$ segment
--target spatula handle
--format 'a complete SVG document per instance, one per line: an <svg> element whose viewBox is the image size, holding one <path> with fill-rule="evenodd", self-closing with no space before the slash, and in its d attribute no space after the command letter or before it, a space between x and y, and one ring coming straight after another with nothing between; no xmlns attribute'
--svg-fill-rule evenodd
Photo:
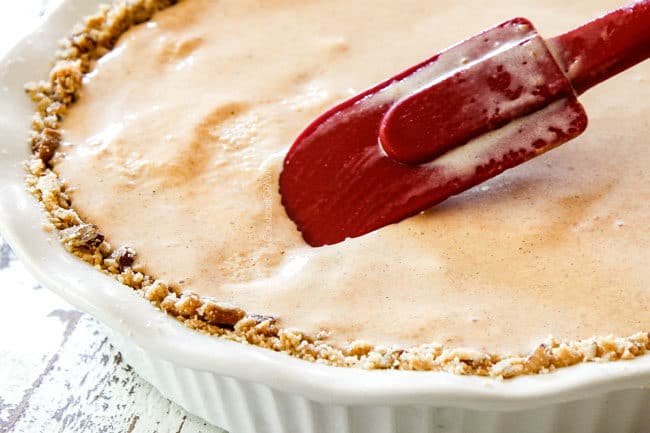
<svg viewBox="0 0 650 433"><path fill-rule="evenodd" d="M645 60L650 58L650 0L638 0L574 30L551 39L547 43L568 76L577 92L580 94L601 82Z"/></svg>

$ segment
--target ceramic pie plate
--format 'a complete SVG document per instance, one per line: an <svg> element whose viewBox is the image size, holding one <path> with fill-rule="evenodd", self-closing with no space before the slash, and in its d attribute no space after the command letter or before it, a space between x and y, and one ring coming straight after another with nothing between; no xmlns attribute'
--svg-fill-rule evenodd
<svg viewBox="0 0 650 433"><path fill-rule="evenodd" d="M59 39L66 35L81 18L96 11L99 0L64 0L42 20L40 25L0 61L0 231L31 272L46 286L80 309L93 315L111 329L113 342L136 371L166 396L194 414L233 433L337 433L526 432L599 432L636 433L650 431L650 355L642 356L633 360L594 364L582 364L543 375L528 376L502 381L487 378L458 376L447 373L396 371L367 371L318 365L252 346L226 341L190 330L165 315L124 286L66 252L53 234L43 230L45 215L24 185L23 163L30 153L26 140L33 107L23 91L24 82L46 78ZM29 305L15 306L29 314Z"/></svg>

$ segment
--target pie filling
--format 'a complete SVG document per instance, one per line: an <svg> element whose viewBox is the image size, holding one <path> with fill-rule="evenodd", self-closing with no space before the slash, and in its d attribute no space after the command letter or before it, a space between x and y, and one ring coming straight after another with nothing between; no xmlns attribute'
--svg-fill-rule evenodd
<svg viewBox="0 0 650 433"><path fill-rule="evenodd" d="M432 348L434 361L444 347L484 354L487 364L530 353L546 340L548 346L573 348L577 361L588 360L578 345L594 344L592 359L604 354L602 341L636 335L634 355L647 351L650 322L650 63L642 64L582 96L591 124L584 136L419 215L356 239L316 249L306 245L280 203L277 184L283 157L297 135L313 118L333 105L467 37L515 15L527 16L546 37L561 33L625 1L600 0L571 4L554 0L467 2L409 0L317 1L185 0L128 31L84 76L78 94L56 133L60 143L50 166L65 188L62 193L82 220L96 225L111 246L130 246L117 255L119 275L127 267L165 282L177 298L192 291L192 299L211 298L269 318L278 329L296 328L311 344L363 358L373 349L349 350L366 340L398 358L415 346ZM384 368L420 368L397 360ZM458 373L495 374L487 368ZM328 355L317 351L311 358L327 361ZM559 365L552 364L523 372L536 372Z"/></svg>

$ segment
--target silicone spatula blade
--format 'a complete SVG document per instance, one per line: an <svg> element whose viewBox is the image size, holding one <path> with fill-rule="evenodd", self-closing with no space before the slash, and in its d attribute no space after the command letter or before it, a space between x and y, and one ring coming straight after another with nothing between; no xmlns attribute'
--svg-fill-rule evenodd
<svg viewBox="0 0 650 433"><path fill-rule="evenodd" d="M587 116L576 94L650 56L650 0L642 0L613 12L567 34L545 41L527 19L513 19L469 39L389 79L333 108L319 117L299 136L286 156L280 179L280 191L287 214L295 221L305 240L313 246L337 243L349 237L356 237L411 216L551 149L581 134L587 128Z"/></svg>

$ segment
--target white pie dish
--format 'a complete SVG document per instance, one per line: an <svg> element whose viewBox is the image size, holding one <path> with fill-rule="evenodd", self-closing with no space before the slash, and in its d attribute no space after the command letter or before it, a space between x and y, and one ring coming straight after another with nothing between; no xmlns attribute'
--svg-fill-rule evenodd
<svg viewBox="0 0 650 433"><path fill-rule="evenodd" d="M81 309L98 318L114 331L113 340L136 370L167 396L192 412L235 433L253 432L462 432L469 431L522 432L569 431L600 432L650 432L650 390L643 387L650 382L650 355L630 361L598 364L584 364L543 375L523 377L506 381L429 372L367 371L329 367L309 363L263 349L222 340L192 331L165 316L127 288L70 255L59 244L55 235L43 232L44 215L24 186L23 162L28 156L26 137L33 107L22 90L23 83L46 77L58 38L67 34L84 15L94 12L100 2L96 0L65 0L45 19L40 27L23 41L0 62L0 231L35 276L47 286Z"/></svg>

